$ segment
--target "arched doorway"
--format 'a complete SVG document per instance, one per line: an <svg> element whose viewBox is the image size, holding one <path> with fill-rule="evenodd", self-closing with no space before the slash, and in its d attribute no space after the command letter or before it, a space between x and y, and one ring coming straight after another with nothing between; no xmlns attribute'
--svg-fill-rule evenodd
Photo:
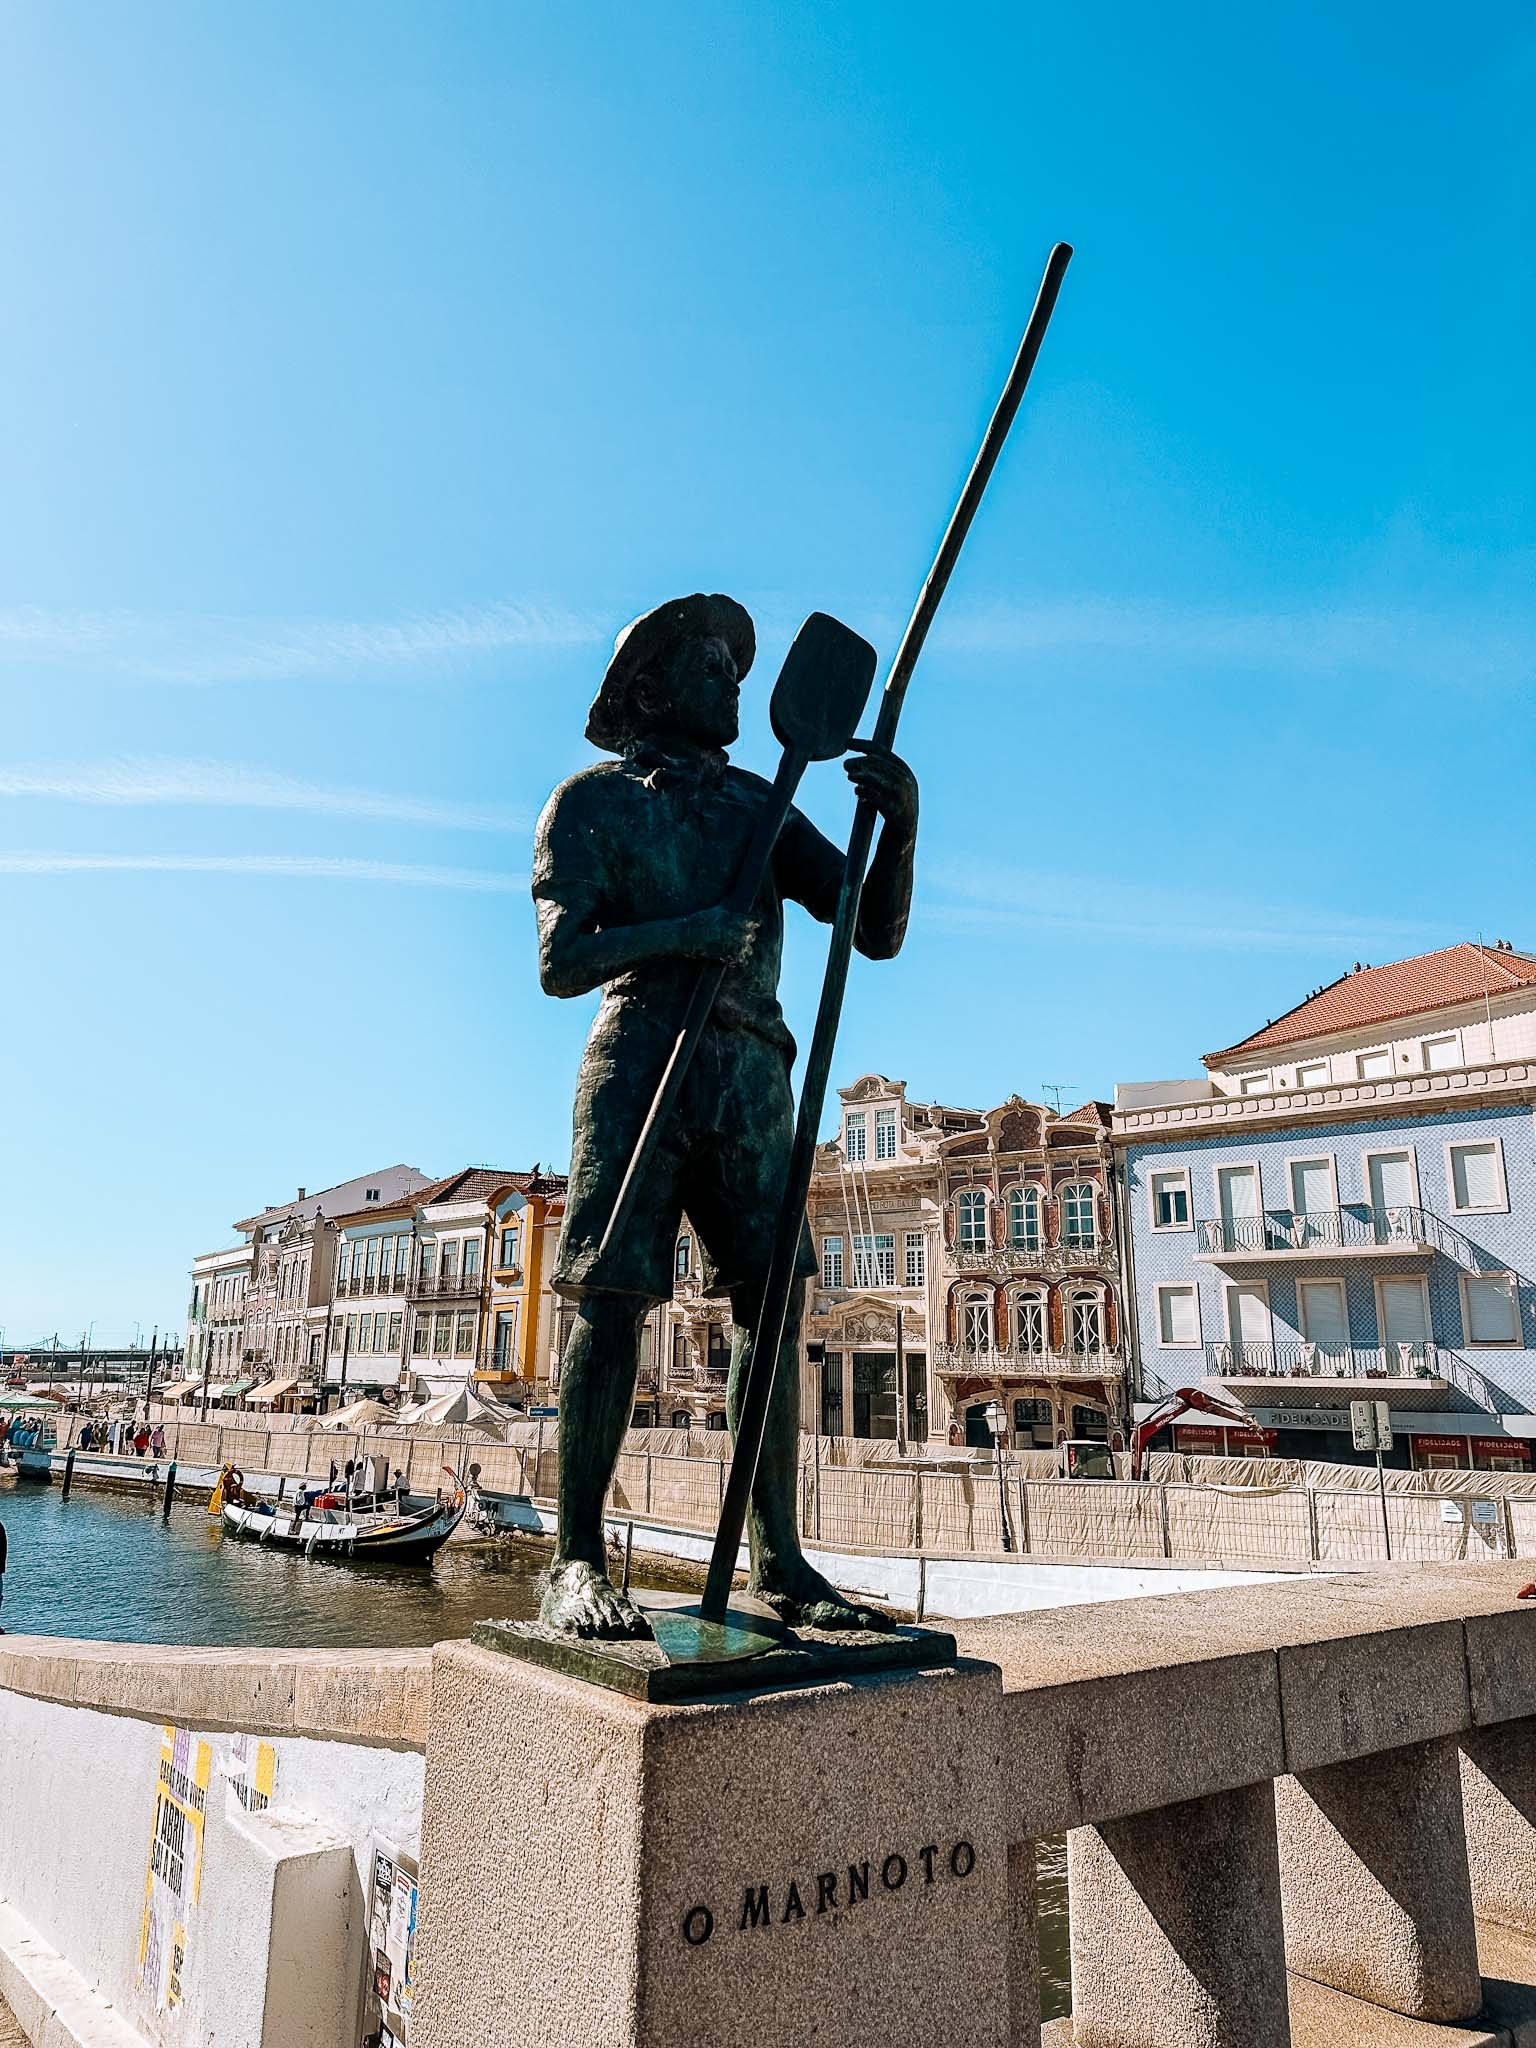
<svg viewBox="0 0 1536 2048"><path fill-rule="evenodd" d="M988 1401L972 1403L965 1411L965 1443L968 1448L992 1449L993 1439L987 1416Z"/></svg>

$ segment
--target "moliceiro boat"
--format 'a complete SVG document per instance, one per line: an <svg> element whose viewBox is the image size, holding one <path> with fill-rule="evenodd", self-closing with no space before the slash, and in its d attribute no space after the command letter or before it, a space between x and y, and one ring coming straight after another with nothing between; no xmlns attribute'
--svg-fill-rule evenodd
<svg viewBox="0 0 1536 2048"><path fill-rule="evenodd" d="M219 1514L224 1528L235 1536L313 1557L418 1564L428 1563L464 1517L467 1495L455 1476L452 1492L429 1500L391 1494L353 1497L327 1492L304 1494L289 1501L266 1499L248 1491L237 1468L225 1467L210 1503L210 1512Z"/></svg>

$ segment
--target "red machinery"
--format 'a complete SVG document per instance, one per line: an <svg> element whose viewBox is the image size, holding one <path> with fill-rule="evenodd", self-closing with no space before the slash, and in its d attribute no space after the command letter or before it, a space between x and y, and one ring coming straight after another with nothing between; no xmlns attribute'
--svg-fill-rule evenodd
<svg viewBox="0 0 1536 2048"><path fill-rule="evenodd" d="M1130 1442L1132 1479L1143 1477L1143 1460L1147 1445L1160 1431L1186 1412L1197 1411L1262 1437L1268 1449L1276 1442L1276 1432L1258 1428L1250 1414L1232 1397L1200 1387L1183 1387L1168 1394L1133 1431Z"/></svg>

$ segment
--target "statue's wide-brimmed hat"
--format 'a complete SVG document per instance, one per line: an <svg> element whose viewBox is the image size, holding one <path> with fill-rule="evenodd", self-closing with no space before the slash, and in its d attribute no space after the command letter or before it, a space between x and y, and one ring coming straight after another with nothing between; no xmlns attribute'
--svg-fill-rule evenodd
<svg viewBox="0 0 1536 2048"><path fill-rule="evenodd" d="M617 636L613 655L586 723L586 738L604 750L619 751L635 737L631 696L634 679L668 657L678 641L693 637L722 638L732 655L739 677L745 677L755 656L755 631L751 617L743 606L727 595L697 593L668 602L638 617Z"/></svg>

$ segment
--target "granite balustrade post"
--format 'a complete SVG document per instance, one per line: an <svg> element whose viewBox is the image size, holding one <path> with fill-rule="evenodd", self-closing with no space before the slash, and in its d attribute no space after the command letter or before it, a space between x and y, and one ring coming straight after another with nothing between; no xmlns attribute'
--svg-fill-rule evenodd
<svg viewBox="0 0 1536 2048"><path fill-rule="evenodd" d="M1536 1937L1536 1719L1519 1719L1471 1731L1461 1738L1460 1772L1472 1897L1478 1916Z"/></svg>
<svg viewBox="0 0 1536 2048"><path fill-rule="evenodd" d="M1290 2048L1290 2024L1282 1927L1280 1877L1272 1783L1266 1781L1068 1832L1068 1856L1074 2048Z"/></svg>
<svg viewBox="0 0 1536 2048"><path fill-rule="evenodd" d="M1442 1737L1315 1769L1276 1782L1276 1802L1284 1892L1287 1961L1293 1971L1343 1992L1418 2020L1446 2023L1471 2019L1482 2004L1457 1739Z"/></svg>

